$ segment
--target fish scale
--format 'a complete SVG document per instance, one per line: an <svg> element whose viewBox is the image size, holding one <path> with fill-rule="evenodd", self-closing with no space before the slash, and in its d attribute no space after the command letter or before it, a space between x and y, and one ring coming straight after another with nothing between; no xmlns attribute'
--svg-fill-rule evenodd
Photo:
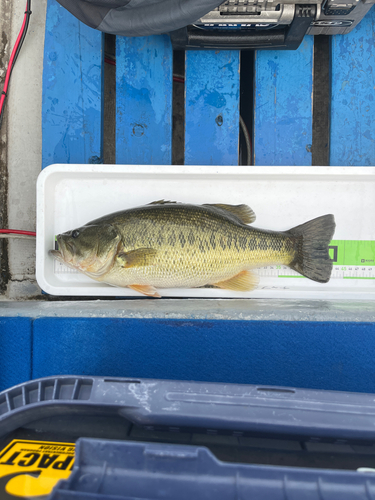
<svg viewBox="0 0 375 500"><path fill-rule="evenodd" d="M212 210L183 205L180 210L176 210L176 205L168 206L162 204L162 210L156 208L139 211L136 215L139 227L138 233L133 233L129 237L128 226L124 221L116 226L121 234L125 253L135 247L135 237L137 248L150 247L159 251L152 265L141 268L125 269L116 265L103 281L114 278L118 283L130 280L139 284L151 284L156 287L196 287L223 281L244 270L259 267L266 263L289 263L291 259L291 238L281 233L263 232L237 221L230 220Z"/></svg>
<svg viewBox="0 0 375 500"><path fill-rule="evenodd" d="M149 205L111 214L91 222L84 226L56 237L60 250L51 252L59 260L97 280L117 286L129 286L148 295L156 295L156 288L187 288L211 285L234 290L250 290L256 286L258 277L251 273L252 269L270 265L286 265L311 279L322 282L328 281L333 266L327 249L335 228L333 215L322 216L285 232L258 229L247 224L256 218L251 209L245 205L232 206L226 205L192 205L169 202L156 202Z"/></svg>

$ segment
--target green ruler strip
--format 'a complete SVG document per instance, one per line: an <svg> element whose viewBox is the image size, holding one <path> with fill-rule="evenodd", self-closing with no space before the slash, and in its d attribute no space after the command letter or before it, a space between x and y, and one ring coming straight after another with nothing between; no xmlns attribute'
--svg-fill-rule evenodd
<svg viewBox="0 0 375 500"><path fill-rule="evenodd" d="M329 247L330 251L330 255L333 260L334 265L333 270L332 277L338 277L344 279L355 279L368 280L375 279L375 241L369 240L333 240Z"/></svg>
<svg viewBox="0 0 375 500"><path fill-rule="evenodd" d="M375 266L375 241L369 240L332 240L329 246L330 256L333 260L334 265L353 266Z"/></svg>
<svg viewBox="0 0 375 500"><path fill-rule="evenodd" d="M354 279L375 280L375 241L371 240L332 240L329 246L329 254L333 261L332 278L349 279ZM278 277L283 278L301 278L302 276L297 273L292 272L284 266L275 266L275 269L282 267L278 272Z"/></svg>

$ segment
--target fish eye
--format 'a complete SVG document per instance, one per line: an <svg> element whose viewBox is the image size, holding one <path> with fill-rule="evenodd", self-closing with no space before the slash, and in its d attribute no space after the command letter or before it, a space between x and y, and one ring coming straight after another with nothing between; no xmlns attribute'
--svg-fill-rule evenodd
<svg viewBox="0 0 375 500"><path fill-rule="evenodd" d="M79 236L80 232L78 230L74 230L71 235L73 239L74 238L77 238Z"/></svg>

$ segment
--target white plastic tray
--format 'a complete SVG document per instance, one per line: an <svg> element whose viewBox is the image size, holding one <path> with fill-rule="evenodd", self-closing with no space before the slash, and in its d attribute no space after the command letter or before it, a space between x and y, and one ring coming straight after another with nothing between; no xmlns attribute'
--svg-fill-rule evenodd
<svg viewBox="0 0 375 500"><path fill-rule="evenodd" d="M94 165L59 165L49 166L40 173L37 184L37 249L36 276L40 287L46 292L54 295L115 296L143 296L127 288L118 288L97 282L56 262L47 252L54 247L55 235L77 227L106 214L163 199L200 204L207 203L247 204L255 211L257 218L254 226L265 229L285 230L324 214L333 213L336 220L335 240L374 240L375 190L375 167L253 167ZM319 284L304 278L300 279L265 276L266 271L260 270L261 279L258 289L249 293L212 289L167 289L159 290L164 297L244 298L343 299L375 299L375 280L331 278L329 284Z"/></svg>

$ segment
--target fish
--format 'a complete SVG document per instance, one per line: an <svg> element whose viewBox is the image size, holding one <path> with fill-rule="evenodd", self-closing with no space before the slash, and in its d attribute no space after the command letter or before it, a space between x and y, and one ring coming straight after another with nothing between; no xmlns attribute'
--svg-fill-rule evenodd
<svg viewBox="0 0 375 500"><path fill-rule="evenodd" d="M248 205L208 204L198 205L159 200L149 204L112 213L57 236L57 248L48 252L57 260L97 281L119 287L126 287L150 297L160 297L160 288L188 288L211 287L236 291L252 291L258 286L259 278L254 269L270 265L285 265L311 280L321 283L329 282L333 266L328 247L335 230L335 221L332 213L321 216L285 231L274 231L256 228L252 225L256 218L254 211Z"/></svg>

